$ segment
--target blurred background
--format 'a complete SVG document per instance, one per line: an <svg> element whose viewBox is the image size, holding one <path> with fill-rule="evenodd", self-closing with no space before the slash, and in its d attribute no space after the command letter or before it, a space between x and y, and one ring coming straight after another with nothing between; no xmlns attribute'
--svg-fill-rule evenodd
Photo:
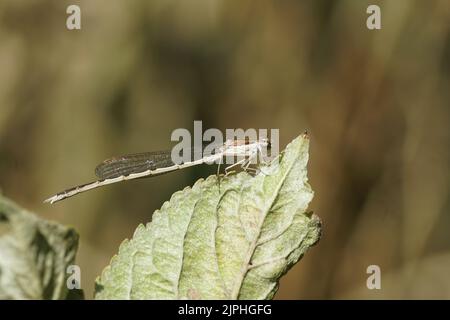
<svg viewBox="0 0 450 320"><path fill-rule="evenodd" d="M159 177L118 184L86 193L53 205L43 204L44 199L62 189L93 180L95 165L113 155L171 148L170 135L175 128L193 129L193 120L203 120L203 128L280 128L280 149L307 128L311 136L309 178L316 195L310 207L323 220L323 238L281 281L277 299L349 298L450 298L450 181L449 177L450 107L450 5L449 1L394 0L390 1L228 1L224 0L154 1L98 1L2 0L0 6L0 186L4 195L41 216L77 228L81 240L77 259L82 271L82 285L88 298L92 298L95 278L109 262L123 240L131 237L138 224L150 221L153 212L176 191L215 171L211 167L193 168ZM72 4L81 6L82 30L66 30L66 7ZM381 6L382 30L368 30L366 9L371 3ZM382 290L368 290L366 267L373 264L381 266Z"/></svg>

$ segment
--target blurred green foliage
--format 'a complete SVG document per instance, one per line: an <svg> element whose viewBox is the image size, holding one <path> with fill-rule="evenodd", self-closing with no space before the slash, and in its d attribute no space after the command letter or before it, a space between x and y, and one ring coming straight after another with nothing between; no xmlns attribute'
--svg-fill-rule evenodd
<svg viewBox="0 0 450 320"><path fill-rule="evenodd" d="M33 214L21 208L13 202L0 195L0 299L82 299L84 293L71 282L72 290L68 290L68 281L76 281L75 277L68 279L72 274L67 272L69 266L74 265L78 242L78 235L75 230L56 223L43 220L38 218Z"/></svg>

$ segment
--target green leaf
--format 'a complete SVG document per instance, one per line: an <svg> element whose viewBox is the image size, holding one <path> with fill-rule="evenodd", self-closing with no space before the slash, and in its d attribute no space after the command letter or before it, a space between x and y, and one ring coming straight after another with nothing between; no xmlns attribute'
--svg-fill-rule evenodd
<svg viewBox="0 0 450 320"><path fill-rule="evenodd" d="M67 275L66 270L68 266L74 263L78 242L78 235L73 229L40 219L36 216L19 207L11 201L0 195L0 299L66 299L74 296L74 291L79 295L82 290L70 290L71 296L66 284Z"/></svg>
<svg viewBox="0 0 450 320"><path fill-rule="evenodd" d="M271 299L277 290L279 278L303 256L307 249L316 243L320 237L321 225L318 217L307 212L307 207L314 194L307 182L308 138L305 134L292 141L281 155L254 177L245 172L229 175L220 180L220 189L216 176L211 176L204 180L199 180L194 186L175 193L161 208L154 213L152 222L138 227L131 240L125 240L121 245L118 253L96 281L96 299Z"/></svg>

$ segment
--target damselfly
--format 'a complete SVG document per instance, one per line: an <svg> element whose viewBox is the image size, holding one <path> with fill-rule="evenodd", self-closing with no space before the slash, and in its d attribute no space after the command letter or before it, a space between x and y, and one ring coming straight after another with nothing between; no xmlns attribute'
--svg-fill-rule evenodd
<svg viewBox="0 0 450 320"><path fill-rule="evenodd" d="M95 172L99 180L69 188L43 201L53 203L70 197L80 193L117 182L158 175L189 167L201 164L209 164L218 163L218 174L220 169L220 165L225 157L237 157L241 159L225 169L226 174L233 167L241 166L245 170L249 170L250 163L261 154L261 159L264 159L263 150L270 147L270 141L264 138L256 141L242 140L227 140L224 144L217 148L211 154L195 157L195 154L201 150L192 149L193 160L177 164L172 161L171 155L171 151L163 151L140 153L111 158L104 161L96 167Z"/></svg>

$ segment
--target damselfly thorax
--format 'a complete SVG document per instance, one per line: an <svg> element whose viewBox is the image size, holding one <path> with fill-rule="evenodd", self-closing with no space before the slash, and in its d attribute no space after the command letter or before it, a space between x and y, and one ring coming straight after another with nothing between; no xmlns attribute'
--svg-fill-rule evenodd
<svg viewBox="0 0 450 320"><path fill-rule="evenodd" d="M104 161L96 167L95 172L99 179L95 181L67 189L43 201L53 203L86 191L117 182L159 175L181 169L201 164L218 164L218 173L225 157L237 157L239 160L224 169L227 174L233 168L239 166L245 170L251 170L250 165L260 154L262 160L264 159L263 150L270 148L270 143L268 139L262 139L255 141L247 140L228 140L222 145L217 147L209 154L203 154L203 148L190 148L191 160L183 162L177 163L173 161L171 151L162 151L139 153L110 158Z"/></svg>

